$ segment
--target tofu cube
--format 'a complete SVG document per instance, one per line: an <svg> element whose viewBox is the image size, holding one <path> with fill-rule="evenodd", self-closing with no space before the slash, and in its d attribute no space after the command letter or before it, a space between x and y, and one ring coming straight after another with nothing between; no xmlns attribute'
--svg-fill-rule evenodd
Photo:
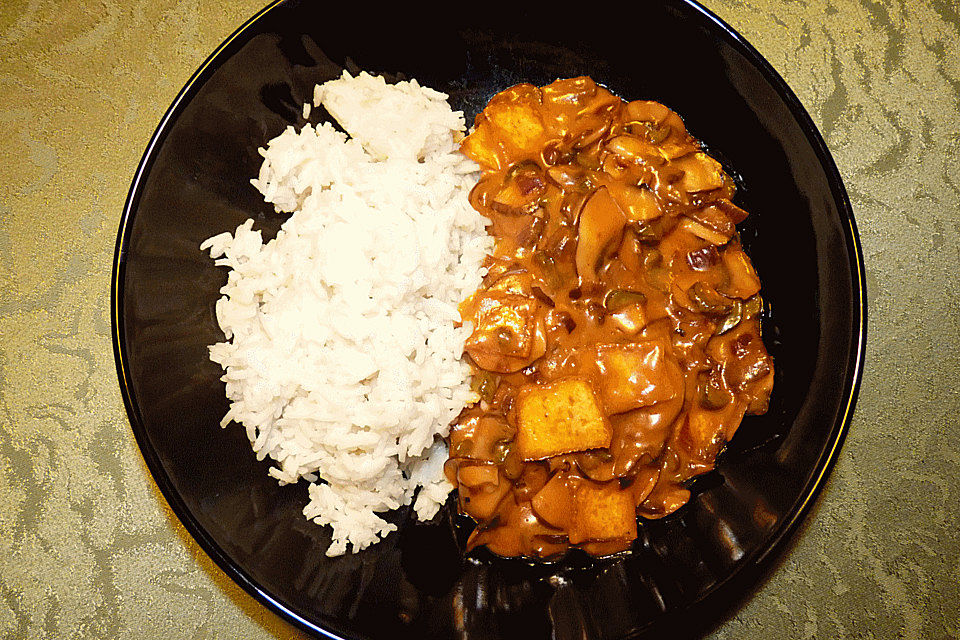
<svg viewBox="0 0 960 640"><path fill-rule="evenodd" d="M629 489L621 489L617 480L603 483L596 483L585 480L579 484L574 494L574 512L573 521L569 531L570 544L579 544L586 541L625 539L631 540L637 537L636 505Z"/></svg>
<svg viewBox="0 0 960 640"><path fill-rule="evenodd" d="M511 143L519 152L530 152L538 146L544 133L544 129L538 113L539 106L526 100L510 103L493 105L484 112L501 133L500 135Z"/></svg>
<svg viewBox="0 0 960 640"><path fill-rule="evenodd" d="M465 350L482 369L503 373L508 373L516 371L527 365L533 355L535 336L534 316L537 305L536 301L523 296L493 291L487 291L476 305L475 318L476 326L472 334L465 344Z"/></svg>
<svg viewBox="0 0 960 640"><path fill-rule="evenodd" d="M601 401L609 414L621 413L671 399L682 392L682 373L670 370L664 347L657 342L648 341L626 344L604 345L597 347L598 388Z"/></svg>
<svg viewBox="0 0 960 640"><path fill-rule="evenodd" d="M494 126L488 120L480 120L473 131L461 142L461 151L480 165L481 169L488 171L497 171L505 168L507 164L504 159L502 144L496 134Z"/></svg>
<svg viewBox="0 0 960 640"><path fill-rule="evenodd" d="M536 156L544 140L545 129L540 116L541 98L538 88L528 84L519 84L496 95L476 119L473 132L465 138L461 145L461 150L485 170L501 170L520 159Z"/></svg>
<svg viewBox="0 0 960 640"><path fill-rule="evenodd" d="M590 385L583 380L573 378L560 380L544 385L527 385L519 391L516 402L516 416L518 431L516 440L519 453L524 460L538 460L573 452L608 447L612 436L612 428L603 413Z"/></svg>

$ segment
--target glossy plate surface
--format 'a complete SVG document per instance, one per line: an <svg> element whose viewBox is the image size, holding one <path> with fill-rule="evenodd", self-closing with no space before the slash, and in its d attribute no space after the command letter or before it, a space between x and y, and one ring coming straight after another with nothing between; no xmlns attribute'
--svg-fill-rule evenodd
<svg viewBox="0 0 960 640"><path fill-rule="evenodd" d="M834 163L810 119L783 81L741 37L701 7L682 0L643 4L642 15L595 25L531 7L513 21L448 7L442 19L362 8L353 3L279 3L266 8L219 48L178 96L152 139L133 182L118 236L113 288L114 340L121 386L134 433L154 478L176 514L206 552L240 585L276 612L314 634L359 638L615 638L652 634L680 625L683 634L703 629L749 593L808 507L834 460L850 419L859 382L865 335L865 294L862 261L852 212ZM778 368L771 408L765 416L748 417L722 457L718 472L699 480L694 500L671 518L645 523L630 555L598 561L575 555L556 565L461 557L465 528L448 508L430 523L413 523L403 511L392 516L402 529L355 557L326 558L329 533L302 518L306 485L279 487L255 458L241 428L217 426L227 407L218 367L207 359L207 345L223 339L214 318L214 304L227 275L197 248L203 240L252 218L272 238L282 221L249 184L261 164L257 149L289 125L304 125L300 110L316 84L338 76L343 68L383 74L392 80L411 78L449 94L452 104L471 119L494 93L520 81L543 85L559 77L589 75L626 99L660 100L682 116L691 132L743 181L736 202L752 213L741 230L772 310L764 320L764 338Z"/></svg>

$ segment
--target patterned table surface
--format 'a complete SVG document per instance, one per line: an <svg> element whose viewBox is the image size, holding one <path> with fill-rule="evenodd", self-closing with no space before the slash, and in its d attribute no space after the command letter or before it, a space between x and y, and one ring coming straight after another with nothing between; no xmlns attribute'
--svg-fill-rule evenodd
<svg viewBox="0 0 960 640"><path fill-rule="evenodd" d="M162 113L198 65L235 28L262 6L264 0L3 0L0 17L0 558L0 636L18 638L301 638L301 634L251 599L213 564L182 528L151 481L128 426L117 383L110 338L109 281L117 223L134 169ZM707 0L706 5L744 34L788 81L818 124L844 176L858 219L867 266L870 324L865 376L853 425L826 489L788 553L754 598L713 633L713 638L960 638L960 419L960 304L960 4L952 0Z"/></svg>

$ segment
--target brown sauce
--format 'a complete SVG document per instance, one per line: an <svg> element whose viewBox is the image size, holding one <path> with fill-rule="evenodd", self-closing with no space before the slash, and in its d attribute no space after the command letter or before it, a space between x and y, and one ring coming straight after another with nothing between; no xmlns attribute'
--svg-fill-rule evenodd
<svg viewBox="0 0 960 640"><path fill-rule="evenodd" d="M461 306L462 316L475 327L465 349L475 367L475 386L482 400L464 411L452 427L446 475L457 486L460 510L478 521L468 547L483 545L501 556L557 556L573 545L598 556L626 550L637 536L637 517L660 518L689 501L689 480L714 468L716 457L747 413L765 413L773 382L773 364L760 337L760 281L739 242L735 226L748 214L731 202L735 190L731 179L687 132L680 117L658 102L625 102L585 77L557 81L541 89L524 83L498 93L476 119L474 130L462 143L462 150L482 166L482 176L471 194L471 204L488 219L496 245L482 288Z"/></svg>

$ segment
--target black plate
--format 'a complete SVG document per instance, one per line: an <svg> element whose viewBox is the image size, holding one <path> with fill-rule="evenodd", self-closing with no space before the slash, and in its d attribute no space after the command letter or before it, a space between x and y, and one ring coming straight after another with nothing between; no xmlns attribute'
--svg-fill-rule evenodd
<svg viewBox="0 0 960 640"><path fill-rule="evenodd" d="M835 458L849 422L860 377L865 335L865 292L862 260L852 213L840 177L820 136L794 94L761 56L728 26L691 1L667 0L594 25L562 11L539 11L524 2L510 20L447 6L443 25L408 10L393 15L365 4L289 2L269 6L229 38L196 73L161 121L134 178L118 236L113 287L114 340L121 387L136 438L156 482L185 527L226 573L266 606L310 632L354 638L613 638L712 621L751 590L810 504ZM256 149L289 124L302 125L301 108L315 84L338 76L343 68L383 73L391 79L411 78L450 94L452 103L471 119L494 93L522 80L542 85L560 77L588 74L623 97L657 99L682 114L691 132L743 180L737 201L753 214L743 226L743 238L760 275L770 307L763 334L778 367L772 405L766 416L749 418L690 504L668 519L643 524L632 554L594 562L575 555L555 566L462 557L450 510L429 524L413 524L403 512L394 515L402 530L361 554L331 559L324 556L330 534L302 518L306 486L279 487L256 460L240 427L218 428L227 407L218 367L207 360L207 346L222 339L212 312L226 274L197 248L202 240L253 217L270 237L281 222L249 184L261 162Z"/></svg>

